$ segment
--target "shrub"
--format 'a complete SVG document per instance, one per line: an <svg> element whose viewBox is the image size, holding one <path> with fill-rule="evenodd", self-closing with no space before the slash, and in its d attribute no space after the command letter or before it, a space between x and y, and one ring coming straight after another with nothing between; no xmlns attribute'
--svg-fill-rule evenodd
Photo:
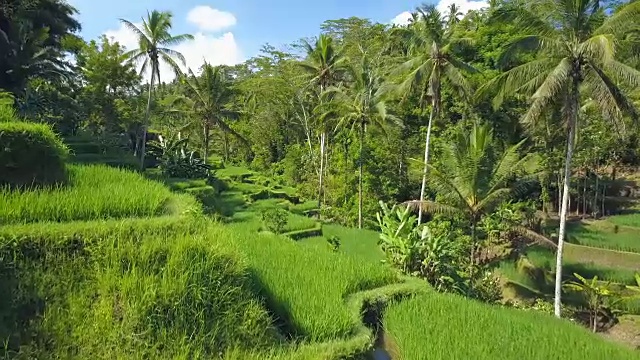
<svg viewBox="0 0 640 360"><path fill-rule="evenodd" d="M14 121L6 121L14 118L11 109L0 107L0 158L0 186L5 185L13 187L22 187L36 185L44 185L64 182L66 175L65 162L68 156L68 150L61 140L48 125Z"/></svg>
<svg viewBox="0 0 640 360"><path fill-rule="evenodd" d="M269 209L262 210L262 220L266 228L270 231L274 233L279 234L283 232L287 224L288 218L288 214L286 210L279 208L273 208Z"/></svg>

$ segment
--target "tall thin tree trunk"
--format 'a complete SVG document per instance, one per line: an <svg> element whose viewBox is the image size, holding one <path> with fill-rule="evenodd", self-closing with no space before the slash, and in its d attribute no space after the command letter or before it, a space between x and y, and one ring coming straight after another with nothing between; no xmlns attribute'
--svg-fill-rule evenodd
<svg viewBox="0 0 640 360"><path fill-rule="evenodd" d="M599 171L599 164L596 164L595 173L595 177L596 177L595 181L594 198L593 204L592 207L592 213L594 214L594 218L598 218L597 214L598 210L599 180L598 169Z"/></svg>
<svg viewBox="0 0 640 360"><path fill-rule="evenodd" d="M152 74L149 86L148 99L146 108L145 119L142 128L142 134L140 150L140 170L143 171L145 170L146 142L147 132L150 114L150 110L152 93L153 86L154 86L156 70L155 69L155 63L152 67Z"/></svg>
<svg viewBox="0 0 640 360"><path fill-rule="evenodd" d="M587 192L588 178L589 172L587 168L585 171L585 177L583 185L583 199L582 197L583 204L583 208L582 215L585 216L586 216L587 212Z"/></svg>
<svg viewBox="0 0 640 360"><path fill-rule="evenodd" d="M562 197L562 176L560 172L558 172L557 188L558 190L557 207L557 211L559 215L560 212Z"/></svg>
<svg viewBox="0 0 640 360"><path fill-rule="evenodd" d="M575 133L577 129L578 113L578 85L576 79L574 82L570 102L571 110L569 122L569 132L567 142L567 148L566 152L563 185L563 193L560 212L560 221L556 262L555 292L554 307L554 312L557 317L561 317L562 274L562 265L564 245L566 229L567 216L569 201L569 188L571 176L571 167L574 148Z"/></svg>
<svg viewBox="0 0 640 360"><path fill-rule="evenodd" d="M228 161L229 157L229 144L228 135L226 131L223 131L224 143L224 159L225 163Z"/></svg>
<svg viewBox="0 0 640 360"><path fill-rule="evenodd" d="M320 161L319 178L318 201L318 207L320 211L321 210L322 204L323 189L324 171L325 146L326 132L323 130L321 134L320 143ZM319 210L318 218L321 216Z"/></svg>
<svg viewBox="0 0 640 360"><path fill-rule="evenodd" d="M203 136L204 144L204 156L205 162L207 162L209 157L210 130L209 121L205 119L203 131L204 132Z"/></svg>
<svg viewBox="0 0 640 360"><path fill-rule="evenodd" d="M420 197L420 202L423 202L425 197L426 185L428 171L428 167L430 148L431 135L432 123L434 118L436 107L436 102L435 97L432 100L432 106L429 119L426 138L425 144L424 165L422 181ZM419 207L418 225L422 224L422 217L423 213L422 206Z"/></svg>
<svg viewBox="0 0 640 360"><path fill-rule="evenodd" d="M359 147L360 145L359 154L359 194L358 217L358 225L359 229L362 229L363 215L362 216L363 204L363 146L365 130L365 124L362 120L360 128L360 142Z"/></svg>

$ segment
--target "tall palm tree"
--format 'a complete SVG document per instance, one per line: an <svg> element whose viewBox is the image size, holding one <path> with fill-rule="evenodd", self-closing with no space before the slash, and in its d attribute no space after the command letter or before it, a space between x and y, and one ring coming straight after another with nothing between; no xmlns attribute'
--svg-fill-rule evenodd
<svg viewBox="0 0 640 360"><path fill-rule="evenodd" d="M451 27L447 27L441 15L434 6L426 6L418 8L414 14L414 20L409 27L396 29L406 40L409 45L410 59L398 67L396 73L406 74L403 81L397 89L404 95L418 91L420 95L420 105L423 110L429 102L431 107L425 144L424 163L420 200L423 201L425 196L430 150L431 134L433 121L440 113L442 99L441 94L442 83L445 78L453 89L464 95L470 93L470 86L464 76L464 72L477 72L474 68L456 57L452 48L463 39L454 39ZM422 223L422 209L419 209L418 223Z"/></svg>
<svg viewBox="0 0 640 360"><path fill-rule="evenodd" d="M221 66L214 67L205 62L202 68L202 74L198 77L189 69L189 76L183 78L183 82L187 85L187 96L180 96L174 100L174 106L182 103L187 105L190 113L196 116L201 122L202 128L204 157L206 161L209 157L211 137L211 127L218 127L222 132L232 134L249 147L246 139L229 126L228 120L238 117L238 112L231 109L229 105L236 93L234 91L228 75ZM227 156L225 152L225 161Z"/></svg>
<svg viewBox="0 0 640 360"><path fill-rule="evenodd" d="M302 41L307 54L306 60L298 64L312 77L311 83L318 86L320 102L322 103L323 96L322 95L329 86L333 85L338 81L339 75L343 70L345 60L341 53L335 47L333 38L323 33L317 40L314 46L306 41ZM327 117L321 117L319 126L320 128L320 159L319 178L318 201L318 206L321 208L324 189L324 177L325 157L327 150L327 145L328 125L326 122Z"/></svg>
<svg viewBox="0 0 640 360"><path fill-rule="evenodd" d="M557 254L554 310L557 317L561 317L562 261L566 227L572 159L577 132L581 99L591 99L601 110L605 118L614 121L627 114L637 118L637 112L625 94L624 84L634 88L640 87L640 72L616 59L616 48L622 41L622 35L635 25L640 17L640 2L631 3L608 18L597 0L551 0L541 3L543 11L530 8L506 6L493 13L493 20L510 22L527 30L531 34L517 39L508 46L503 55L505 59L518 52L531 51L538 54L536 59L506 72L487 84L485 89L498 88L495 105L499 105L504 97L516 93L531 94L531 105L522 120L526 123L534 123L551 107L561 108L562 119L566 127L567 137Z"/></svg>
<svg viewBox="0 0 640 360"><path fill-rule="evenodd" d="M375 126L383 130L389 121L399 123L398 119L388 113L380 92L383 84L383 78L375 71L367 54L363 52L360 63L349 67L347 72L352 83L348 89L331 87L326 91L335 95L332 102L327 105L333 109L329 110L338 114L338 123L336 127L336 131L343 128L348 128L352 131L357 129L359 141L359 156L358 165L359 169L358 202L358 227L362 229L363 219L363 148L367 127Z"/></svg>
<svg viewBox="0 0 640 360"><path fill-rule="evenodd" d="M468 220L470 227L473 246L472 259L477 241L477 225L484 215L491 214L501 203L512 198L517 190L527 182L538 169L538 158L531 153L523 156L520 154L524 140L501 151L497 148L491 128L487 125L475 124L470 133L462 131L444 148L438 166L428 164L430 175L430 182L442 200L438 201L411 201L407 205L432 213L440 213L460 216ZM548 242L545 238L516 224L511 224L512 228L537 241ZM520 181L512 183L514 175L519 175Z"/></svg>
<svg viewBox="0 0 640 360"><path fill-rule="evenodd" d="M156 82L160 83L160 62L161 60L170 66L177 76L181 73L178 61L184 66L187 62L182 54L169 48L185 41L193 39L193 35L185 34L174 36L169 33L172 27L172 13L155 10L147 14L147 18L143 19L143 23L141 29L129 21L124 19L120 19L124 26L136 34L138 42L138 48L129 51L125 56L132 62L137 63L142 61L141 74L144 74L148 69L152 72L148 90L148 98L144 122L142 128L142 136L140 150L140 164L141 170L144 170L144 164L146 148L146 139L150 112L151 100L153 88Z"/></svg>
<svg viewBox="0 0 640 360"><path fill-rule="evenodd" d="M464 15L460 10L460 7L455 3L451 3L448 8L448 12L446 16L446 18L448 26L452 26L460 22L460 17Z"/></svg>

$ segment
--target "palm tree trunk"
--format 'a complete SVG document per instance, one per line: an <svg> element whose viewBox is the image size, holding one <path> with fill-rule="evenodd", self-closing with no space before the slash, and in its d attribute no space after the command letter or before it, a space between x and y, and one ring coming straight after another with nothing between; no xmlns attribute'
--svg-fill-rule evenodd
<svg viewBox="0 0 640 360"><path fill-rule="evenodd" d="M420 202L423 202L424 200L426 188L426 183L428 170L429 152L430 148L431 134L432 124L435 112L436 105L435 98L432 101L432 106L429 120L428 124L426 140L425 145L424 166L420 197ZM420 206L419 210L418 223L419 226L422 222L422 214L423 216L422 206Z"/></svg>
<svg viewBox="0 0 640 360"><path fill-rule="evenodd" d="M360 145L359 154L359 194L358 217L358 228L362 230L363 214L362 216L363 204L363 145L365 129L365 124L362 120L360 130L360 142L359 147Z"/></svg>
<svg viewBox="0 0 640 360"><path fill-rule="evenodd" d="M319 210L321 210L322 204L323 187L324 173L324 168L325 148L325 144L326 132L322 130L320 141L320 161L319 178L318 201L318 206ZM318 211L318 218L320 218L321 211Z"/></svg>
<svg viewBox="0 0 640 360"><path fill-rule="evenodd" d="M140 170L144 172L145 168L146 142L148 124L150 115L150 111L152 92L155 80L156 67L155 63L152 67L152 74L149 86L148 99L145 115L145 119L142 128L142 134L140 150Z"/></svg>
<svg viewBox="0 0 640 360"><path fill-rule="evenodd" d="M569 201L569 188L571 176L571 166L574 148L575 133L577 128L578 114L578 82L574 80L569 107L571 106L569 124L569 132L567 142L567 148L565 160L565 164L563 184L563 195L561 200L560 221L557 250L556 263L555 291L554 308L555 315L559 318L561 317L562 274L562 265L567 216Z"/></svg>
<svg viewBox="0 0 640 360"><path fill-rule="evenodd" d="M228 161L229 157L229 144L228 135L226 131L223 131L224 143L224 159L225 163Z"/></svg>
<svg viewBox="0 0 640 360"><path fill-rule="evenodd" d="M204 159L206 163L208 161L209 153L210 134L210 130L209 121L205 119L203 129L204 153Z"/></svg>
<svg viewBox="0 0 640 360"><path fill-rule="evenodd" d="M588 178L589 172L588 167L585 171L585 177L583 185L583 208L582 215L585 216L587 215L587 192Z"/></svg>

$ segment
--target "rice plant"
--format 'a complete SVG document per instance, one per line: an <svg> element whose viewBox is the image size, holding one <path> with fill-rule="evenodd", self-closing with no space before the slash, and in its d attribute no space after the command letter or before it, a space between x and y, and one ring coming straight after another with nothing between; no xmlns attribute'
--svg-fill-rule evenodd
<svg viewBox="0 0 640 360"><path fill-rule="evenodd" d="M21 191L13 191L7 188L0 189L0 220L2 224L39 222L44 221L64 221L155 216L170 213L189 211L199 211L195 199L185 195L179 196L172 194L169 189L159 183L146 179L135 173L99 165L85 166L71 165L69 169L70 173L70 184L52 188Z"/></svg>
<svg viewBox="0 0 640 360"><path fill-rule="evenodd" d="M278 236L263 234L257 235L240 223L231 225L236 237L217 240L236 244L247 259L249 266L254 272L261 292L267 300L268 306L282 321L282 328L291 335L313 341L321 341L347 337L354 332L358 324L345 305L345 297L358 291L375 288L397 281L395 273L389 269L376 264L365 263L354 257L339 253L333 253L329 249L306 246Z"/></svg>
<svg viewBox="0 0 640 360"><path fill-rule="evenodd" d="M397 359L426 360L464 359L487 360L519 360L524 359L533 360L564 359L562 360L607 359L638 359L638 354L631 350L607 341L566 320L559 320L549 315L512 309L495 307L455 296L432 293L408 299L390 306L385 314L384 322L386 334L394 342L399 352Z"/></svg>
<svg viewBox="0 0 640 360"><path fill-rule="evenodd" d="M5 341L3 357L51 359L58 358L158 358L163 359L186 358L212 358L230 349L262 349L277 344L280 340L262 301L254 292L253 278L231 245L217 246L200 236L177 232L153 234L152 227L141 234L136 233L137 226L133 225L110 234L81 230L76 236L41 241L39 237L25 234L16 241L4 242L0 246L0 256L3 266L0 272L0 282L9 295L0 298L0 314L3 319L0 335ZM206 233L213 239L230 235L224 228L209 228Z"/></svg>
<svg viewBox="0 0 640 360"><path fill-rule="evenodd" d="M623 215L609 218L609 222L590 224L577 224L569 228L569 238L572 243L582 245L608 249L640 253L640 236L638 236L640 229L635 229L617 225L609 225L610 222L615 224L619 222L623 224L627 222L624 219L633 215ZM638 219L639 224L636 226L640 227L640 215Z"/></svg>

